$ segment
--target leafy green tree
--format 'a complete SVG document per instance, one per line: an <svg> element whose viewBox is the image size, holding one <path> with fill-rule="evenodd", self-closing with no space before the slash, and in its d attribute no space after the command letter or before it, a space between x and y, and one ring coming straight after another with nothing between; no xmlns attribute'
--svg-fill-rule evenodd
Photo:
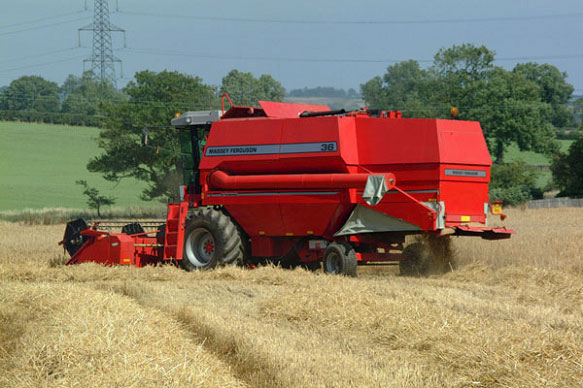
<svg viewBox="0 0 583 388"><path fill-rule="evenodd" d="M452 76L457 86L463 86L470 82L486 79L489 71L494 68L493 63L495 57L495 53L484 46L477 47L471 44L465 44L461 45L455 45L450 48L439 50L434 57L434 62L433 69L440 77L445 78Z"/></svg>
<svg viewBox="0 0 583 388"><path fill-rule="evenodd" d="M361 93L368 107L376 109L389 109L390 103L386 95L390 86L384 85L383 78L379 76L376 76L364 84L361 84ZM389 72L392 66L388 66L387 72Z"/></svg>
<svg viewBox="0 0 583 388"><path fill-rule="evenodd" d="M567 154L557 154L552 162L551 169L554 181L561 190L558 196L564 196L583 197L583 137L581 137L573 143L572 143Z"/></svg>
<svg viewBox="0 0 583 388"><path fill-rule="evenodd" d="M142 194L143 199L149 200L161 197L177 197L179 181L177 171L181 158L177 131L168 125L177 112L217 108L216 88L204 84L200 78L174 72L165 71L158 73L142 71L135 74L134 79L123 89L128 99L118 104L109 103L104 105L105 123L99 137L99 145L105 152L89 161L88 167L89 171L103 173L106 180L117 181L126 177L133 177L149 184ZM151 128L147 148L141 145L142 130L145 126Z"/></svg>
<svg viewBox="0 0 583 388"><path fill-rule="evenodd" d="M565 104L565 96L570 94L570 85L565 86L564 75L543 65L541 70L527 72L525 68L510 72L494 65L495 53L484 46L464 44L441 50L435 55L433 65L427 70L421 69L416 61L404 61L388 67L384 77L376 77L361 86L362 94L368 106L373 108L402 109L405 117L421 117L444 118L449 117L450 108L455 107L459 110L458 119L480 121L491 148L496 157L496 163L503 163L505 148L512 142L516 142L520 149L551 153L557 149L553 120L558 112ZM542 93L549 78L564 84L557 91Z"/></svg>
<svg viewBox="0 0 583 388"><path fill-rule="evenodd" d="M349 88L347 92L347 97L350 98L359 98L360 96L358 92L353 88Z"/></svg>
<svg viewBox="0 0 583 388"><path fill-rule="evenodd" d="M519 205L531 200L535 199L528 188L524 186L512 186L507 188L497 188L489 190L489 199L491 202L496 201L502 201L504 205ZM537 200L543 197L541 196L537 196Z"/></svg>
<svg viewBox="0 0 583 388"><path fill-rule="evenodd" d="M262 100L269 101L283 101L285 90L281 84L269 75L261 75L258 79L254 77L252 73L239 72L238 70L231 70L222 80L222 84L220 90L221 93L228 93L234 104L245 106L256 106L258 101Z"/></svg>
<svg viewBox="0 0 583 388"><path fill-rule="evenodd" d="M85 72L81 78L74 75L69 75L61 88L61 93L63 97L62 112L89 115L95 115L98 111L98 105L100 101L99 90L99 82L96 82L92 72Z"/></svg>
<svg viewBox="0 0 583 388"><path fill-rule="evenodd" d="M559 71L555 66L548 64L540 64L532 63L517 64L512 72L523 74L528 80L536 82L539 87L540 97L541 101L550 104L552 108L552 112L551 121L554 126L559 127L570 125L572 122L573 111L567 104L575 88L566 81L567 73Z"/></svg>
<svg viewBox="0 0 583 388"><path fill-rule="evenodd" d="M504 188L516 186L534 187L536 183L537 174L535 170L528 169L528 167L524 161L515 161L513 162L497 165L493 165L491 171L491 177L490 188Z"/></svg>
<svg viewBox="0 0 583 388"><path fill-rule="evenodd" d="M259 77L257 82L256 95L257 100L274 101L283 101L285 94L285 90L279 81L275 80L271 75L264 74Z"/></svg>
<svg viewBox="0 0 583 388"><path fill-rule="evenodd" d="M496 158L496 163L503 163L504 152L510 143L515 142L521 150L531 150L550 154L557 149L554 126L550 123L552 106L540 100L538 86L532 81L527 80L523 75L497 67L490 71L486 81L479 81L480 87L476 89L472 96L473 104L462 110L462 118L480 121L485 135Z"/></svg>
<svg viewBox="0 0 583 388"><path fill-rule="evenodd" d="M115 204L116 197L111 196L107 196L101 195L98 189L94 187L89 186L86 180L77 180L75 184L81 185L84 189L83 193L87 198L87 203L89 207L96 210L99 218L103 218L100 212L101 207L105 206L109 206Z"/></svg>
<svg viewBox="0 0 583 388"><path fill-rule="evenodd" d="M459 111L459 118L464 119L471 108L483 102L476 101L477 94L486 86L490 74L493 69L494 52L483 46L477 47L469 44L455 45L446 49L440 49L434 57L434 63L430 70L436 78L437 85L432 89L434 101L440 104L439 109L441 116L448 113L451 107L457 107Z"/></svg>
<svg viewBox="0 0 583 388"><path fill-rule="evenodd" d="M437 85L435 77L429 72L420 68L418 62L413 60L408 60L388 67L386 74L382 77L377 76L361 86L362 95L369 107L376 109L380 109L403 110L406 117L438 117L440 113L436 109L435 92Z"/></svg>
<svg viewBox="0 0 583 388"><path fill-rule="evenodd" d="M532 199L542 197L542 190L535 188L537 173L535 170L529 169L525 162L521 161L517 161L509 163L493 165L491 170L490 197L490 201L502 200L505 204L512 205L517 205Z"/></svg>
<svg viewBox="0 0 583 388"><path fill-rule="evenodd" d="M294 97L321 97L344 98L348 97L351 98L356 98L359 96L353 88L349 89L348 93L343 89L338 89L333 87L329 87L317 86L319 87L309 88L305 87L302 89L294 89L289 92L287 96Z"/></svg>
<svg viewBox="0 0 583 388"><path fill-rule="evenodd" d="M572 104L573 110L573 116L575 120L579 127L583 126L583 97L578 97L580 98L575 99Z"/></svg>
<svg viewBox="0 0 583 388"><path fill-rule="evenodd" d="M60 102L58 94L59 89L57 84L46 80L39 76L24 76L15 80L4 90L0 96L0 108L5 110L22 111L24 110L42 112L58 112L60 107Z"/></svg>
<svg viewBox="0 0 583 388"><path fill-rule="evenodd" d="M62 113L70 113L76 115L85 123L97 123L97 120L91 117L101 114L100 110L102 104L108 102L114 104L118 104L124 101L125 97L122 93L115 90L114 86L110 83L103 83L99 81L91 71L87 71L80 77L69 75L61 87L61 97L63 98L62 109Z"/></svg>

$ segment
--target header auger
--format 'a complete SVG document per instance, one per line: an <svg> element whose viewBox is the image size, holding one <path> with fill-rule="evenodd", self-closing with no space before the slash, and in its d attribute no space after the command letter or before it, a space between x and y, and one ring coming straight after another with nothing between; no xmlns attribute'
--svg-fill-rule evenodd
<svg viewBox="0 0 583 388"><path fill-rule="evenodd" d="M355 276L358 263L399 261L402 274L425 273L431 258L442 255L451 236L473 236L488 239L509 238L513 230L486 226L491 208L500 213L499 204L490 205L488 199L491 161L479 123L454 120L426 119L402 119L400 112L381 112L375 115L365 109L352 112L332 111L326 106L269 102L260 102L260 107L231 106L229 110L187 112L172 120L172 125L179 131L183 158L183 183L180 202L169 205L166 223L149 232L134 224L120 233L101 232L97 224L89 228L82 219L68 223L63 243L72 257L68 264L87 262L141 266L161 262L176 262L187 270L212 268L218 265L249 264L270 260L289 266L323 267L326 272ZM405 237L413 234L426 236L429 241L404 247Z"/></svg>

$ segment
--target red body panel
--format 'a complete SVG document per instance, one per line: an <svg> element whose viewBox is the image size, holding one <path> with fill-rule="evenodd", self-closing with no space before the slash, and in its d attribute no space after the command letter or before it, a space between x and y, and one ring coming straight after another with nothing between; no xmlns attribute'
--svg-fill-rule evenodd
<svg viewBox="0 0 583 388"><path fill-rule="evenodd" d="M156 237L149 237L145 234L135 235L129 235L121 233L111 233L99 231L92 229L86 229L80 234L89 238L85 243L72 257L66 265L88 262L94 262L106 265L133 265L139 267L149 264L160 262L162 249L159 245Z"/></svg>
<svg viewBox="0 0 583 388"><path fill-rule="evenodd" d="M259 101L260 106L268 117L291 118L297 118L302 113L307 111L316 112L321 112L328 111L331 109L327 106L322 105L304 104L293 104L277 102L263 101Z"/></svg>
<svg viewBox="0 0 583 388"><path fill-rule="evenodd" d="M168 205L167 219L165 233L163 258L164 260L181 259L183 250L185 222L188 211L189 204L186 202L180 202L182 203Z"/></svg>
<svg viewBox="0 0 583 388"><path fill-rule="evenodd" d="M278 255L275 240L267 243L267 237L321 236L330 239L343 225L356 205L367 206L374 210L406 222L424 231L438 233L442 228L474 223L485 224L491 161L479 123L454 120L374 118L364 115L294 118L280 118L284 113L269 114L270 109L263 105L268 117L228 119L213 123L201 163L202 205L222 205L250 237L254 253ZM397 188L388 192L377 206L368 206L362 198L365 180L356 176L395 174ZM342 184L352 179L360 183L351 185ZM259 241L266 242L264 248Z"/></svg>

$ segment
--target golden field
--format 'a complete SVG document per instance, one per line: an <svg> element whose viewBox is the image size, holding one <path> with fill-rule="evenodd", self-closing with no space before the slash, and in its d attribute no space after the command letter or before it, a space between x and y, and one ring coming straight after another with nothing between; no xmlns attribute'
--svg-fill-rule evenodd
<svg viewBox="0 0 583 388"><path fill-rule="evenodd" d="M172 267L108 268L92 264L62 267L63 253L56 244L62 237L64 226L33 226L0 222L0 387L17 387L583 387L583 209L565 209L511 210L505 224L518 233L507 241L484 241L474 238L455 238L453 244L458 265L452 273L426 278L399 277L397 267L359 267L358 278L331 276L299 270L292 271L269 267L251 270L228 268L207 272L188 273Z"/></svg>

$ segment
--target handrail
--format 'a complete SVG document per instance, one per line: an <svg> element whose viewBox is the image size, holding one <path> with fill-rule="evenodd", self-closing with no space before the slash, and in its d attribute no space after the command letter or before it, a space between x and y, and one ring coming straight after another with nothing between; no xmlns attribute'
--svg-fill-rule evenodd
<svg viewBox="0 0 583 388"><path fill-rule="evenodd" d="M222 93L220 97L221 99L221 104L222 114L226 113L225 112L224 99L224 97L227 97L229 103L232 108L234 105L230 97L227 93Z"/></svg>

